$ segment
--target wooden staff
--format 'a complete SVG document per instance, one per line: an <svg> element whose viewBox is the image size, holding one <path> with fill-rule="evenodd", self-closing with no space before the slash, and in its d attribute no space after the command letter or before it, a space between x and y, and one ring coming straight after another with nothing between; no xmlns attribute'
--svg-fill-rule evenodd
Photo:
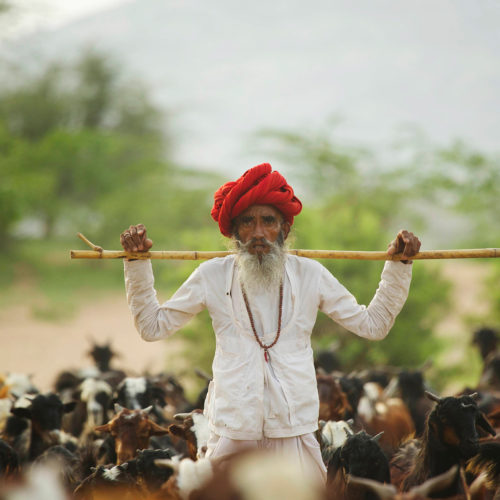
<svg viewBox="0 0 500 500"><path fill-rule="evenodd" d="M211 259L217 257L224 257L234 252L226 251L160 251L138 252L112 251L104 250L92 243L79 232L78 236L93 250L71 250L71 259L121 259L125 258L142 259L199 260ZM396 261L408 259L401 254L389 256L385 251L344 251L322 250L304 250L294 249L287 252L291 254L316 259L343 259L366 260L391 260ZM500 248L487 248L485 249L430 250L417 253L411 260L448 259L475 258L500 258Z"/></svg>

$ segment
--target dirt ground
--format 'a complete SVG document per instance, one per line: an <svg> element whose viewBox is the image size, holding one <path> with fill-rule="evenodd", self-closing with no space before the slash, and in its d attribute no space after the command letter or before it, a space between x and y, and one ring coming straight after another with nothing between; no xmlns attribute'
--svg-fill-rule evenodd
<svg viewBox="0 0 500 500"><path fill-rule="evenodd" d="M0 309L0 373L11 372L33 373L33 383L43 391L49 390L56 374L63 369L91 366L91 360L86 354L93 338L100 343L108 341L121 356L113 367L124 369L127 373L139 374L147 370L153 373L163 370L172 362L178 363L182 340L179 336L163 341L151 343L143 341L136 332L125 298L125 294L118 294L84 305L72 319L66 321L50 322L34 318L30 306L16 305ZM456 306L448 317L443 319L437 329L438 334L456 339L454 352L447 354L447 358L456 361L466 356L465 350L470 348L470 337L464 338L463 332L468 331L463 322L469 314L480 314L488 308L483 299L481 282L485 276L485 268L478 263L461 261L449 261L444 264L444 274L455 283L452 303Z"/></svg>
<svg viewBox="0 0 500 500"><path fill-rule="evenodd" d="M136 331L123 293L84 305L72 319L66 321L50 322L37 319L33 316L31 306L17 305L0 310L1 345L0 354L0 373L17 372L33 374L32 382L43 392L51 389L54 378L59 371L68 369L81 368L92 365L92 360L87 354L93 339L101 344L109 341L112 347L121 356L114 361L113 368L122 368L128 373L138 375L147 370L152 373L163 371L169 357L174 357L179 350L181 344L174 338L167 341L146 342L141 339Z"/></svg>

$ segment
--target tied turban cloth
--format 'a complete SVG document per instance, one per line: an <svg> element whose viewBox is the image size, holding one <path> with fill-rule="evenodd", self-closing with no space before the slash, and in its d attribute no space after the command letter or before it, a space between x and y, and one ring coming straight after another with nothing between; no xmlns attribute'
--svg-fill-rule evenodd
<svg viewBox="0 0 500 500"><path fill-rule="evenodd" d="M284 177L278 171L272 171L271 164L263 163L248 170L237 180L222 185L214 194L214 205L211 212L211 216L219 225L221 233L227 237L232 237L232 220L252 205L271 205L280 211L286 221L291 224L295 215L299 214L302 208L302 203L294 194L292 187L288 185Z"/></svg>

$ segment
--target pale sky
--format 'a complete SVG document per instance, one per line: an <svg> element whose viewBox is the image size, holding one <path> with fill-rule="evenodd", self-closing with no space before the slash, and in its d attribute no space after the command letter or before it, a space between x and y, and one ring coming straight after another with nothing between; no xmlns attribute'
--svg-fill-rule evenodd
<svg viewBox="0 0 500 500"><path fill-rule="evenodd" d="M129 0L8 0L8 3L12 5L8 20L8 24L6 27L2 22L2 37L6 37L11 38L25 35L35 30L39 29L54 28L87 15L110 8L119 4L125 3Z"/></svg>
<svg viewBox="0 0 500 500"><path fill-rule="evenodd" d="M446 144L459 137L481 150L498 152L500 96L498 90L500 83L500 2L496 0L359 0L353 3L348 0L290 0L243 2L220 0L6 0L14 5L14 12L0 19L0 41L13 40L11 54L26 67L44 59L66 61L84 47L93 46L123 61L123 67L146 83L157 104L167 110L175 141L176 159L182 164L217 170L262 162L262 151L252 145L252 133L263 128L322 130L332 115L342 117L336 138L393 154L393 144L404 124L418 127L436 143ZM268 160L281 169L274 156ZM38 34L24 37L34 30Z"/></svg>

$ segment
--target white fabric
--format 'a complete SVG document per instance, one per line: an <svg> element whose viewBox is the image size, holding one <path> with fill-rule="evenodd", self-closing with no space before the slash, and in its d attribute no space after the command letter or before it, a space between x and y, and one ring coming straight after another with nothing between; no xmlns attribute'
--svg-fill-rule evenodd
<svg viewBox="0 0 500 500"><path fill-rule="evenodd" d="M261 440L235 440L228 438L222 437L212 433L207 444L207 451L205 457L214 460L223 460L234 454L250 449L260 449L272 452L290 459L296 459L302 471L307 471L314 479L322 484L326 482L327 470L323 461L319 444L313 433L309 433L299 436L284 438L267 438L265 437Z"/></svg>
<svg viewBox="0 0 500 500"><path fill-rule="evenodd" d="M273 438L291 437L314 432L317 428L319 403L310 337L318 309L355 334L373 340L386 337L406 299L411 279L411 266L396 262L386 262L377 292L368 307L358 304L353 296L331 274L326 268L314 260L288 255L286 259L282 330L279 341L270 351L270 363L265 362L262 350L255 340L246 311L236 276L234 256L210 260L200 265L170 299L162 305L158 304L150 261L125 262L125 278L128 300L138 331L145 340L154 341L171 335L205 307L209 310L216 338L216 351L212 368L214 377L209 387L205 408L212 432L220 436L237 440L260 440L264 437ZM271 291L268 296L249 297L256 327L264 343L269 344L275 338L277 321L277 292Z"/></svg>

